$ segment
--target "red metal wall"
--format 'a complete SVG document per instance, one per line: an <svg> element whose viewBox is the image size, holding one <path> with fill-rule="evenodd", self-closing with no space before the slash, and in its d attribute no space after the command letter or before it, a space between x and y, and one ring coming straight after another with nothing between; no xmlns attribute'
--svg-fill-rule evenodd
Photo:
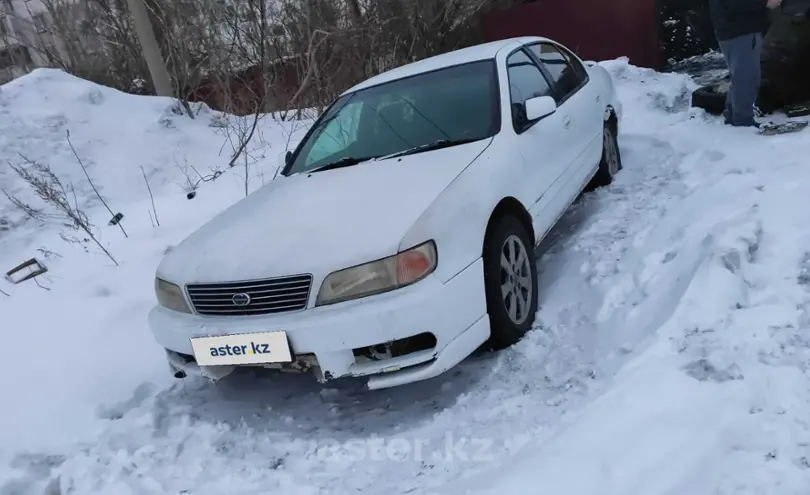
<svg viewBox="0 0 810 495"><path fill-rule="evenodd" d="M627 56L634 65L659 69L663 66L664 62L658 39L658 15L655 0L537 0L530 3L520 3L503 10L494 11L486 16L482 24L484 38L489 41L521 36L544 36L564 44L586 60L604 60Z"/></svg>

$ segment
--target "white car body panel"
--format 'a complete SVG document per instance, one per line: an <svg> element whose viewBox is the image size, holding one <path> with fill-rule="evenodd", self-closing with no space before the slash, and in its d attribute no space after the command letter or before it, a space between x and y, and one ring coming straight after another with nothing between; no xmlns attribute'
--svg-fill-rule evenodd
<svg viewBox="0 0 810 495"><path fill-rule="evenodd" d="M325 173L303 174L278 178L227 209L175 247L163 260L156 271L164 280L197 283L250 280L306 273L320 273L356 265L395 254L404 233L435 199L489 143L489 139L447 149L377 162L370 162ZM378 204L395 204L400 207L381 210Z"/></svg>
<svg viewBox="0 0 810 495"><path fill-rule="evenodd" d="M285 330L295 356L314 355L323 380L345 376L369 376L369 388L381 388L433 377L456 365L490 337L484 288L482 252L486 227L499 203L522 210L531 223L538 244L596 172L602 151L602 128L610 114L620 121L623 113L608 72L596 63L585 63L590 80L553 113L519 134L513 129L506 57L525 44L554 41L539 37L525 37L479 45L397 68L356 85L346 93L440 68L480 60L495 59L498 69L501 116L501 130L493 137L463 145L396 158L368 162L330 171L280 177L231 207L179 244L159 265L156 276L178 285L252 280L310 273L314 277L305 310L256 316L208 316L180 313L156 306L148 317L156 341L167 350L172 369L219 378L233 368L201 369L190 358L192 337ZM328 273L396 254L429 240L436 242L438 266L430 276L406 288L328 306L314 307L318 290ZM352 350L413 336L428 331L436 337L435 348L379 361L358 363Z"/></svg>
<svg viewBox="0 0 810 495"><path fill-rule="evenodd" d="M483 266L480 259L446 284L432 276L409 287L374 296L372 302L363 299L311 309L307 311L256 317L204 317L174 312L158 306L149 312L149 323L159 344L169 351L176 364L184 364L175 353L192 354L190 338L216 335L253 333L267 331L286 331L291 347L297 355L316 354L322 379L330 379L345 376L365 376L388 370L387 374L371 377L369 388L383 388L437 375L458 363L475 350L489 335L482 276ZM379 363L356 363L352 349L375 345L383 340L404 338L429 330L437 339L436 350L392 359ZM183 371L211 376L191 363ZM396 369L422 364L419 368ZM439 348L443 357L438 360Z"/></svg>

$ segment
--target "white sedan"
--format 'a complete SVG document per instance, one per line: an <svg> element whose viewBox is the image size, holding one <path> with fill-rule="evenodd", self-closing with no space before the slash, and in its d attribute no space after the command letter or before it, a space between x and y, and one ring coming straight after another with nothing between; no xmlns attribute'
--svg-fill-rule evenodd
<svg viewBox="0 0 810 495"><path fill-rule="evenodd" d="M543 37L525 37L483 44L422 60L375 76L346 91L320 116L294 151L286 154L279 177L214 218L169 253L157 269L155 286L158 303L148 317L156 341L166 350L170 367L177 378L196 373L217 380L241 365L314 372L320 382L342 377L368 377L367 387L378 389L436 377L481 347L499 349L516 344L533 325L538 302L535 247L585 187L607 185L621 168L617 137L622 111L610 75L598 64L585 63L564 46Z"/></svg>

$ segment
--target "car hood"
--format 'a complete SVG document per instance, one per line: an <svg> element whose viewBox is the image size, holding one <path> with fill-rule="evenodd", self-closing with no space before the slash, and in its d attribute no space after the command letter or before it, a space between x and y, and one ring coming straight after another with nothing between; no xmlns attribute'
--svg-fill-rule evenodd
<svg viewBox="0 0 810 495"><path fill-rule="evenodd" d="M402 237L436 198L492 142L491 138L459 146L374 162L367 162L344 168L278 178L231 206L193 233L166 256L158 267L157 276L176 284L237 281L310 273L317 279L332 271L379 259L396 253Z"/></svg>

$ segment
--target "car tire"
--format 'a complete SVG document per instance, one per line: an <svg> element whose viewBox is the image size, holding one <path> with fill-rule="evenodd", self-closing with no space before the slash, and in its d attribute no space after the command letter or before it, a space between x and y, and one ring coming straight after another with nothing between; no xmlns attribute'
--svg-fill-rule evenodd
<svg viewBox="0 0 810 495"><path fill-rule="evenodd" d="M725 81L703 86L699 88L692 93L692 107L701 108L711 115L721 116L725 110L726 95L729 87L729 81ZM768 94L767 80L763 80L763 85L754 107L755 117L761 117L770 114L779 107L772 104L773 98Z"/></svg>
<svg viewBox="0 0 810 495"><path fill-rule="evenodd" d="M535 320L538 304L538 286L536 260L532 239L527 229L519 219L511 215L504 215L495 221L485 241L483 253L485 289L488 315L490 320L491 335L485 346L491 350L499 350L515 344L530 330Z"/></svg>
<svg viewBox="0 0 810 495"><path fill-rule="evenodd" d="M693 92L691 97L692 101L691 103L693 107L701 108L710 114L715 115L722 115L725 109L726 95L728 88L728 82L721 82L703 86L697 89Z"/></svg>
<svg viewBox="0 0 810 495"><path fill-rule="evenodd" d="M615 176L623 167L615 128L609 123L605 123L603 134L603 145L602 156L597 171L589 185L588 190L592 190L599 187L603 187L611 184Z"/></svg>

